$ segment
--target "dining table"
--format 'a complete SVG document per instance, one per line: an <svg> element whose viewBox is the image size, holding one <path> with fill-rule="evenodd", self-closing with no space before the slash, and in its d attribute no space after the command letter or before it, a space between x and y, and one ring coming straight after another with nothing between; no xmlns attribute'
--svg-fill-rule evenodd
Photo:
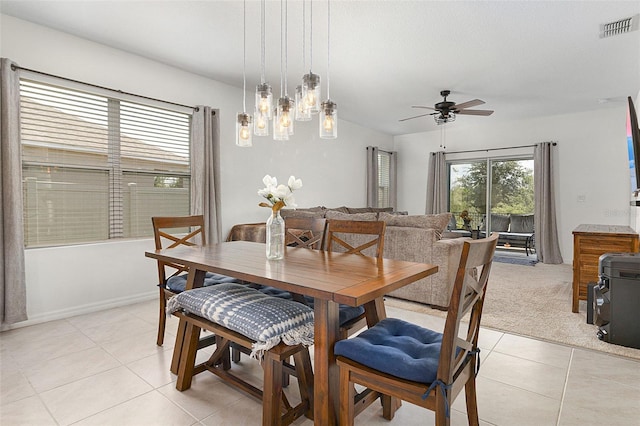
<svg viewBox="0 0 640 426"><path fill-rule="evenodd" d="M232 241L201 246L179 247L145 252L146 257L184 265L189 268L186 290L202 286L206 271L227 275L245 281L274 287L314 299L314 425L333 425L337 423L337 411L339 407L339 371L332 348L339 337L339 305L359 306L364 305L368 326L372 325L386 317L383 296L392 291L437 272L437 266L428 264L389 259L380 260L360 255L292 247L286 247L283 260L267 260L265 250L265 244L245 241ZM185 320L180 320L172 362L172 372L178 374L185 327Z"/></svg>

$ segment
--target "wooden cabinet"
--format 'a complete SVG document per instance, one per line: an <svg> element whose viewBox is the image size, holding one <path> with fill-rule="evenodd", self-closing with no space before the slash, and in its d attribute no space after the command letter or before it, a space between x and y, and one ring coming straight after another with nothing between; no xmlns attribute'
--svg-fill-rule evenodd
<svg viewBox="0 0 640 426"><path fill-rule="evenodd" d="M572 302L572 312L579 312L579 300L587 300L587 283L598 281L598 263L600 255L607 253L634 253L639 251L639 236L630 226L580 224L573 232L574 240Z"/></svg>

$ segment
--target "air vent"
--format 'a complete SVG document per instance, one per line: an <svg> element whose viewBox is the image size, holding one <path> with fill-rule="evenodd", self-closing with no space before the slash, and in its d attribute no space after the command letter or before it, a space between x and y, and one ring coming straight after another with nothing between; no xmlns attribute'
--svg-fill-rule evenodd
<svg viewBox="0 0 640 426"><path fill-rule="evenodd" d="M640 15L634 15L634 16L627 18L622 19L617 21L600 25L600 38L605 38L622 34L638 30L639 25L638 24L640 20L639 17Z"/></svg>

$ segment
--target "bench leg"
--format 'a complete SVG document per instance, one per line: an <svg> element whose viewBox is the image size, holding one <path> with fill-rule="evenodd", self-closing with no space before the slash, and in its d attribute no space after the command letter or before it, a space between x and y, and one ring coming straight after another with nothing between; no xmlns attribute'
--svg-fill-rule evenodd
<svg viewBox="0 0 640 426"><path fill-rule="evenodd" d="M189 389L191 385L193 375L200 332L200 328L190 323L185 325L186 326L180 361L178 371L178 378L176 384L176 390L183 391Z"/></svg>
<svg viewBox="0 0 640 426"><path fill-rule="evenodd" d="M279 425L281 420L280 407L282 399L282 379L283 375L282 368L282 362L274 357L270 351L265 351L263 362L264 376L263 409L262 422L263 426L272 425Z"/></svg>

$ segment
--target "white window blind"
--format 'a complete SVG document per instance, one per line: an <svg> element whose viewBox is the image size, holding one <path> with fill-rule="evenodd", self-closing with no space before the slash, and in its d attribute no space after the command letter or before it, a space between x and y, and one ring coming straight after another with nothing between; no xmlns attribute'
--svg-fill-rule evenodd
<svg viewBox="0 0 640 426"><path fill-rule="evenodd" d="M378 151L378 207L387 207L391 206L390 199L390 172L391 154L386 152Z"/></svg>
<svg viewBox="0 0 640 426"><path fill-rule="evenodd" d="M189 157L191 115L81 91L28 80L21 80L21 130L23 157L25 243L27 247L71 244L126 237L147 237L152 235L151 216L189 215L190 168Z"/></svg>

